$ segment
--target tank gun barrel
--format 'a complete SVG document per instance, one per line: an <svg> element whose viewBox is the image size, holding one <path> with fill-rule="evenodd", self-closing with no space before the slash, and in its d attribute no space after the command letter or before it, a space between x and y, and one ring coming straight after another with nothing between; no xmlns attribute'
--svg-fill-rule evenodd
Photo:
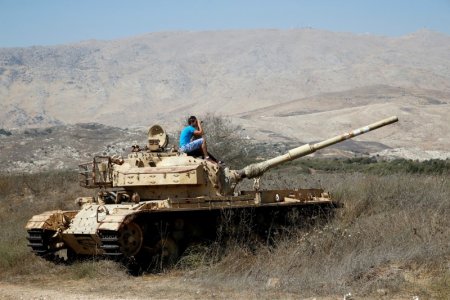
<svg viewBox="0 0 450 300"><path fill-rule="evenodd" d="M306 144L288 151L287 153L259 163L252 164L238 171L237 172L239 178L254 178L260 176L268 170L282 163L302 157L312 153L318 150L368 132L393 123L397 122L398 120L397 116L393 116L379 121L344 134L313 144Z"/></svg>

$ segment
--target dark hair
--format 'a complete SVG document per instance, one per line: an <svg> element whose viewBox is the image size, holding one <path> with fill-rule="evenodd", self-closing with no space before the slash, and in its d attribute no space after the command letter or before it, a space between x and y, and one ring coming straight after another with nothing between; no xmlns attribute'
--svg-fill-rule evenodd
<svg viewBox="0 0 450 300"><path fill-rule="evenodd" d="M191 125L197 120L195 116L190 116L188 119L188 124Z"/></svg>

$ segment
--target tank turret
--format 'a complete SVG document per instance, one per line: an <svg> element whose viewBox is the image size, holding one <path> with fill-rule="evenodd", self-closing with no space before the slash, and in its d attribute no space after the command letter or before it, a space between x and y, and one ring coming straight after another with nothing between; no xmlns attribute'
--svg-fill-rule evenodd
<svg viewBox="0 0 450 300"><path fill-rule="evenodd" d="M115 202L121 202L120 196L126 199L138 199L142 200L151 199L183 198L209 196L230 196L234 195L236 184L245 178L254 178L259 177L272 168L283 163L305 156L321 149L398 121L398 117L394 116L314 144L306 144L290 150L285 154L257 163L247 166L240 170L231 170L223 166L209 161L179 153L173 148L167 148L168 142L167 135L161 126L155 125L150 128L148 135L148 145L142 148L134 144L132 151L125 160L114 157L95 157L93 163L92 178L83 178L82 182L87 182L93 184L89 187L107 186L125 189L117 194Z"/></svg>

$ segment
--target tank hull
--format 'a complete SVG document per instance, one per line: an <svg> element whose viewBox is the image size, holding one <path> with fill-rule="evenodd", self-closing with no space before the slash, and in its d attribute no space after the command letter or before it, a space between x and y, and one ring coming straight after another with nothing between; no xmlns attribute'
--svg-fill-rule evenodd
<svg viewBox="0 0 450 300"><path fill-rule="evenodd" d="M224 196L142 201L138 203L107 204L87 203L78 211L50 211L35 216L27 222L27 226L29 245L35 254L56 262L69 262L78 257L94 256L124 260L128 263L133 260L133 268L140 270L154 269L175 262L187 247L195 244L216 240L218 236L224 236L224 232L217 232L226 227L232 231L238 230L239 225L235 222L242 222L245 215L251 222L249 235L266 240L270 239L269 224L283 226L288 223L287 217L294 212L316 208L322 211L324 207L332 207L336 205L328 194L321 189L297 189L291 190L243 191L237 196Z"/></svg>

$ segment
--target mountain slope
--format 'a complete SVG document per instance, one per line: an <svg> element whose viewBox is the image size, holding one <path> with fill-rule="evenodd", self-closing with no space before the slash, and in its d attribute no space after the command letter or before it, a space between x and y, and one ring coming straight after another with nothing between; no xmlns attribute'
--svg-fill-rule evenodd
<svg viewBox="0 0 450 300"><path fill-rule="evenodd" d="M75 44L48 47L8 48L0 49L0 128L20 128L92 122L122 127L149 125L157 122L174 131L180 126L180 119L191 114L202 115L212 112L230 116L234 122L244 125L248 135L259 140L274 138L268 131L285 138L306 141L320 139L369 123L387 115L398 114L401 121L399 126L368 135L367 140L382 140L390 147L413 147L443 150L449 149L450 38L446 35L428 31L422 31L396 38L331 32L309 29L288 30L255 30L200 32L174 32L154 33L115 41L87 41Z"/></svg>

